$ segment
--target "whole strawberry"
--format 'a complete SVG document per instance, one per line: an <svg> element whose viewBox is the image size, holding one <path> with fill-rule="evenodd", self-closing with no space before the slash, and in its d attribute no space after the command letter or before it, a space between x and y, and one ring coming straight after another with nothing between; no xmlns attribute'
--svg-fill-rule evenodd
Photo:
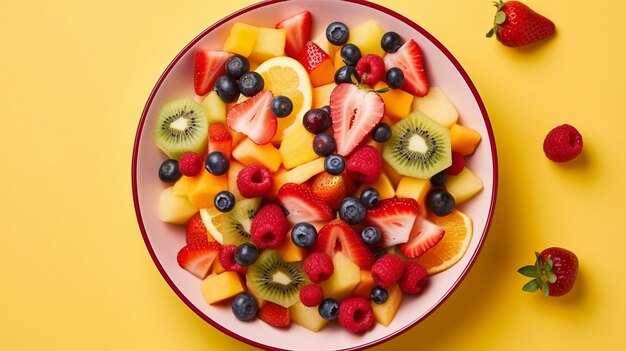
<svg viewBox="0 0 626 351"><path fill-rule="evenodd" d="M537 13L524 4L518 1L509 1L505 3L501 0L494 2L497 9L494 21L494 27L487 33L487 37L492 37L495 33L497 38L503 45L511 47L519 47L526 46L541 41L550 37L555 33L555 26L553 22L545 17Z"/></svg>
<svg viewBox="0 0 626 351"><path fill-rule="evenodd" d="M578 259L576 255L570 251L562 248L555 247L551 247L544 250L540 253L536 253L536 261L534 265L524 266L517 271L525 276L534 278L523 286L523 290L529 292L534 292L541 289L544 296L560 296L565 294L571 290L576 280L578 269Z"/></svg>

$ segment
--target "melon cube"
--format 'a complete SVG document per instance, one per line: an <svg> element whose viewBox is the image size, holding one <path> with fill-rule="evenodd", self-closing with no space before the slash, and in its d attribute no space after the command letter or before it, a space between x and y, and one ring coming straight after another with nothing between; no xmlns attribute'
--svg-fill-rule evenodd
<svg viewBox="0 0 626 351"><path fill-rule="evenodd" d="M301 326L314 332L317 332L326 326L328 322L328 320L323 319L320 315L317 307L309 307L305 306L299 301L293 305L289 308L290 316L291 320L295 323Z"/></svg>
<svg viewBox="0 0 626 351"><path fill-rule="evenodd" d="M284 51L286 39L286 29L281 29L267 28L261 27L258 34L255 45L252 49L249 59L258 62L262 62L270 58L285 55Z"/></svg>
<svg viewBox="0 0 626 351"><path fill-rule="evenodd" d="M325 31L321 31L316 37L311 40L313 42L321 49L325 52L331 57L335 57L334 56L339 47L332 45L327 39L325 33Z"/></svg>
<svg viewBox="0 0 626 351"><path fill-rule="evenodd" d="M198 209L213 206L214 198L218 192L228 189L228 180L227 175L223 175L217 176L210 173L205 169L202 169L200 174L196 176L196 183L187 195L189 202Z"/></svg>
<svg viewBox="0 0 626 351"><path fill-rule="evenodd" d="M361 270L360 274L361 276L360 281L354 290L352 294L356 296L359 296L369 300L371 296L371 292L373 288L377 286L377 285L372 276L370 270Z"/></svg>
<svg viewBox="0 0 626 351"><path fill-rule="evenodd" d="M377 181L373 183L367 184L362 184L356 193L358 197L365 188L371 187L377 190L379 194L380 200L392 198L397 195L396 194L394 187L385 173L381 173Z"/></svg>
<svg viewBox="0 0 626 351"><path fill-rule="evenodd" d="M210 275L201 282L201 292L205 300L209 304L213 304L227 299L236 295L244 290L241 280L237 272L231 271L227 271L222 273Z"/></svg>
<svg viewBox="0 0 626 351"><path fill-rule="evenodd" d="M454 124L450 127L451 139L451 144L452 150L458 152L464 156L468 156L473 154L481 140L481 135L476 131L468 127L463 126L458 124Z"/></svg>
<svg viewBox="0 0 626 351"><path fill-rule="evenodd" d="M186 196L193 187L195 185L196 179L197 178L185 176L184 175L177 181L176 181L172 187L172 191L174 195L179 195Z"/></svg>
<svg viewBox="0 0 626 351"><path fill-rule="evenodd" d="M334 272L329 279L319 284L323 289L325 297L330 297L341 300L349 296L360 281L361 277L360 268L345 255L338 251L333 257Z"/></svg>
<svg viewBox="0 0 626 351"><path fill-rule="evenodd" d="M173 193L173 185L162 190L159 197L159 210L158 212L160 220L167 223L178 224L184 225L197 211L197 208L191 204L186 195L177 195Z"/></svg>
<svg viewBox="0 0 626 351"><path fill-rule="evenodd" d="M371 305L373 312L375 321L380 324L386 326L390 325L397 312L402 301L403 295L401 290L397 283L391 287L392 288L387 289L388 295L388 299L382 304L377 304L371 301Z"/></svg>
<svg viewBox="0 0 626 351"><path fill-rule="evenodd" d="M228 189L234 196L237 201L244 198L241 194L238 188L237 183L237 178L239 173L245 166L239 162L231 159L229 169L227 174L228 182Z"/></svg>
<svg viewBox="0 0 626 351"><path fill-rule="evenodd" d="M258 145L248 138L247 138L242 141L233 149L232 154L233 158L245 165L255 164L260 164L265 166L272 172L276 172L280 166L281 162L282 162L281 155L277 149L270 143L262 145Z"/></svg>
<svg viewBox="0 0 626 351"><path fill-rule="evenodd" d="M386 115L396 120L404 118L411 112L411 106L415 96L400 89L390 89L389 91L379 94L383 100L385 105L385 115ZM374 87L375 90L381 89L388 86L382 82L378 82Z"/></svg>
<svg viewBox="0 0 626 351"><path fill-rule="evenodd" d="M226 124L226 105L218 95L215 90L212 90L205 98L201 103L205 108L207 112L207 117L209 124L218 123Z"/></svg>
<svg viewBox="0 0 626 351"><path fill-rule="evenodd" d="M381 39L385 32L375 20L370 20L350 29L350 34L348 42L353 44L360 48L362 56L373 54L383 57L385 53L380 44Z"/></svg>
<svg viewBox="0 0 626 351"><path fill-rule="evenodd" d="M430 87L428 94L422 97L415 97L412 106L412 110L419 110L432 119L446 127L449 127L456 123L459 117L458 112L453 104L443 91L437 87Z"/></svg>
<svg viewBox="0 0 626 351"><path fill-rule="evenodd" d="M477 195L483 188L483 183L480 177L479 177L469 169L466 166L457 176L448 176L446 183L446 189L454 197L456 205L462 203Z"/></svg>
<svg viewBox="0 0 626 351"><path fill-rule="evenodd" d="M312 147L314 136L305 129L302 123L294 123L285 131L285 135L279 148L280 155L282 158L285 168L290 169L320 157L314 152Z"/></svg>
<svg viewBox="0 0 626 351"><path fill-rule="evenodd" d="M328 84L313 88L312 91L312 98L313 102L312 104L312 108L320 108L324 106L329 105L330 100L330 96L332 92L336 86L335 82Z"/></svg>
<svg viewBox="0 0 626 351"><path fill-rule="evenodd" d="M233 26L224 44L223 50L232 53L241 55L247 57L250 55L256 43L256 41L260 31L258 27L238 22L233 25Z"/></svg>

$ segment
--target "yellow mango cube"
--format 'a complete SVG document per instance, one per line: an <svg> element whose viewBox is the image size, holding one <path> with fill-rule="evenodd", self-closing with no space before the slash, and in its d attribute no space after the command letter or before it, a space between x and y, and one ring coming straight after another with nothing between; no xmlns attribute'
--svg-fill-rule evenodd
<svg viewBox="0 0 626 351"><path fill-rule="evenodd" d="M210 173L206 170L202 169L200 174L193 178L196 178L196 183L187 195L189 202L198 209L205 208L213 206L214 198L218 192L228 189L228 180L227 175L216 176Z"/></svg>
<svg viewBox="0 0 626 351"><path fill-rule="evenodd" d="M267 301L261 298L256 290L255 286L252 284L250 279L246 279L246 287L248 292L255 298L257 302L258 308L262 308L265 303Z"/></svg>
<svg viewBox="0 0 626 351"><path fill-rule="evenodd" d="M313 101L312 108L320 108L324 106L329 105L330 100L330 96L336 85L335 83L328 84L313 88L312 93Z"/></svg>
<svg viewBox="0 0 626 351"><path fill-rule="evenodd" d="M396 187L403 176L396 171L394 167L390 165L387 161L383 159L383 170L386 175L392 184Z"/></svg>
<svg viewBox="0 0 626 351"><path fill-rule="evenodd" d="M385 173L381 173L377 181L373 183L367 184L362 184L359 188L356 193L360 195L363 190L369 187L371 187L377 190L379 194L380 200L392 198L397 195L394 187Z"/></svg>
<svg viewBox="0 0 626 351"><path fill-rule="evenodd" d="M350 29L350 33L348 42L353 44L360 48L362 56L373 54L383 57L385 53L380 44L380 41L385 32L375 20L370 20Z"/></svg>
<svg viewBox="0 0 626 351"><path fill-rule="evenodd" d="M201 292L205 300L209 304L214 304L234 296L244 291L244 288L238 274L233 271L226 271L222 273L210 275L201 282Z"/></svg>
<svg viewBox="0 0 626 351"><path fill-rule="evenodd" d="M174 195L185 196L186 196L196 183L196 178L192 177L184 176L184 175L177 181L176 181L172 187L172 191Z"/></svg>
<svg viewBox="0 0 626 351"><path fill-rule="evenodd" d="M481 135L476 131L468 127L463 126L458 124L454 124L450 127L451 141L452 151L456 151L465 156L468 156L473 154L481 140Z"/></svg>
<svg viewBox="0 0 626 351"><path fill-rule="evenodd" d="M260 164L265 166L272 172L276 172L280 167L282 160L281 155L277 149L270 143L262 145L258 145L248 138L246 138L235 147L232 152L232 157L238 161L245 165L255 164Z"/></svg>
<svg viewBox="0 0 626 351"><path fill-rule="evenodd" d="M333 257L334 272L329 279L319 284L323 289L325 297L331 297L340 301L341 300L349 296L361 279L360 267L350 260L347 256L340 252L337 252Z"/></svg>
<svg viewBox="0 0 626 351"><path fill-rule="evenodd" d="M233 26L224 44L223 50L232 53L241 55L247 57L250 55L256 43L260 31L258 27L238 22L233 25Z"/></svg>
<svg viewBox="0 0 626 351"><path fill-rule="evenodd" d="M284 50L286 39L286 29L279 29L260 27L256 42L249 57L251 61L262 62L270 58L285 55Z"/></svg>
<svg viewBox="0 0 626 351"><path fill-rule="evenodd" d="M278 249L277 252L279 256L283 261L288 262L296 262L304 260L306 252L306 250L295 245L292 240L288 238L283 245L283 246ZM290 232L287 233L290 235Z"/></svg>
<svg viewBox="0 0 626 351"><path fill-rule="evenodd" d="M430 181L426 179L420 179L406 176L402 177L398 184L396 191L396 196L404 198L411 198L416 200L421 208L425 208L425 200L426 196L431 189L432 185Z"/></svg>
<svg viewBox="0 0 626 351"><path fill-rule="evenodd" d="M390 89L389 91L379 94L383 100L385 107L385 115L386 115L396 120L406 117L411 111L412 103L415 96L400 89ZM379 82L374 87L375 90L381 89L387 87L387 83Z"/></svg>
<svg viewBox="0 0 626 351"><path fill-rule="evenodd" d="M308 132L304 127L302 123L293 123L286 131L279 150L285 168L290 169L320 157L313 150L312 146L314 135Z"/></svg>
<svg viewBox="0 0 626 351"><path fill-rule="evenodd" d="M362 297L369 300L371 296L371 292L373 288L377 285L372 276L370 270L361 270L360 275L361 278L360 281L352 293L353 295Z"/></svg>
<svg viewBox="0 0 626 351"><path fill-rule="evenodd" d="M371 301L371 305L373 312L375 321L380 324L384 325L386 327L390 325L397 312L402 301L403 295L401 290L397 283L391 287L392 288L387 289L388 293L388 299L382 304L377 304Z"/></svg>

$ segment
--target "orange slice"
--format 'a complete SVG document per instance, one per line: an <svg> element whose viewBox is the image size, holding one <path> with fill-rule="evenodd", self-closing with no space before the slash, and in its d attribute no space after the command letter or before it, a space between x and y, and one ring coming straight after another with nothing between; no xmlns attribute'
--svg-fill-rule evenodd
<svg viewBox="0 0 626 351"><path fill-rule="evenodd" d="M472 237L473 229L473 224L471 218L456 209L447 216L439 217L432 215L427 218L445 230L445 234L442 240L432 248L413 260L424 266L429 274L437 273L446 270L458 262L465 254L469 246Z"/></svg>
<svg viewBox="0 0 626 351"><path fill-rule="evenodd" d="M223 235L221 232L221 222L220 218L224 214L213 207L208 208L204 208L199 210L202 221L208 233L208 236L211 236L216 242L223 243Z"/></svg>
<svg viewBox="0 0 626 351"><path fill-rule="evenodd" d="M278 119L278 127L277 132L273 140L277 142L282 140L285 129L291 125L296 120L301 121L303 116L312 107L312 88L308 73L304 67L296 60L285 56L271 58L265 61L256 68L256 72L260 74L264 80L264 89L272 92L274 96L283 95L291 99L293 106L293 112L287 117Z"/></svg>

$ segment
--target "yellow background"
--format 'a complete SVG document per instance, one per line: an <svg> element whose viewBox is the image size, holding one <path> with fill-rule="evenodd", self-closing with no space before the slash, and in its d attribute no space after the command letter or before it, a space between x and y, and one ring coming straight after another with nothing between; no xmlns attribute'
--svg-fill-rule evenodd
<svg viewBox="0 0 626 351"><path fill-rule="evenodd" d="M251 0L205 1L2 1L0 15L0 148L2 152L0 172L0 350L106 350L139 349L166 350L253 350L216 330L190 311L170 289L150 259L136 223L131 192L131 153L137 124L146 99L161 72L185 44L213 22L248 4ZM439 39L456 57L471 76L486 104L496 135L500 166L499 196L491 233L472 271L448 301L420 325L375 350L462 350L595 349L626 350L623 332L626 232L624 167L626 50L624 38L626 7L625 1L525 0L529 5L555 21L559 34L544 45L529 50L512 50L484 37L494 16L491 1L459 0L435 1L379 0L375 1L409 17ZM515 269L533 260L533 251L553 245L567 247L579 255L581 270L575 289L566 297L547 299L520 291L525 279ZM551 127L568 122L580 129L585 141L583 156L568 165L550 163L542 153L542 140Z"/></svg>

